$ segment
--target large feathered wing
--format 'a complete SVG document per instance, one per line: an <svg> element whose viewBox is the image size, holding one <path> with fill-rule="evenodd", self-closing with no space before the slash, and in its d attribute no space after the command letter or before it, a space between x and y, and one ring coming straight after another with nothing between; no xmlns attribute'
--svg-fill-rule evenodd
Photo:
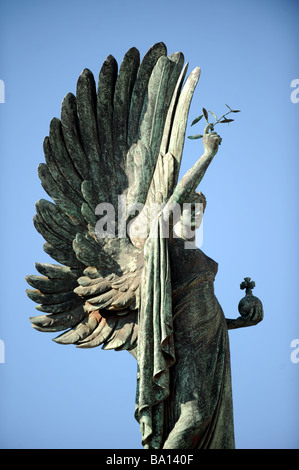
<svg viewBox="0 0 299 470"><path fill-rule="evenodd" d="M181 90L186 70L183 66L183 56L179 52L168 57L164 43L158 43L151 48L140 63L139 52L134 47L127 52L118 70L117 61L109 55L100 70L97 88L92 73L87 69L83 70L78 80L76 94L67 94L62 103L60 119L55 118L51 120L49 135L44 141L45 163L39 164L38 173L43 187L53 202L42 199L36 204L35 227L45 240L44 251L59 264L37 263L36 268L40 275L31 275L26 278L32 289L27 290L28 296L38 304L37 309L44 314L30 318L35 329L46 332L64 332L53 340L62 344L75 344L79 347L84 348L102 345L104 349L131 350L136 347L138 332L138 314L141 280L144 263L143 249L135 245L126 232L119 234L119 211L115 210L115 234L100 238L96 230L98 220L96 208L101 202L117 208L120 196L125 197L125 224L131 216L126 216L126 208L135 203L148 204L157 187L162 167L168 191L164 190L163 199L167 199L177 177L180 159L178 140L184 138L184 117L186 86Z"/></svg>

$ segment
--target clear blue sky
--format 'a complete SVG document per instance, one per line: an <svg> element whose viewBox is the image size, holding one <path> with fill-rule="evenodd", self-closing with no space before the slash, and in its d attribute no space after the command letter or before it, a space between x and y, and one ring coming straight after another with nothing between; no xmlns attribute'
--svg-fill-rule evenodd
<svg viewBox="0 0 299 470"><path fill-rule="evenodd" d="M50 262L42 248L43 240L33 227L34 203L45 195L37 175L37 165L44 160L42 143L52 117L60 115L60 103L68 91L75 92L76 81L83 68L88 67L96 77L106 56L112 53L119 63L129 47L136 46L142 55L157 41L165 42L169 52L182 51L189 62L189 72L199 65L203 71L190 109L190 124L204 106L216 113L223 113L226 103L242 110L230 126L217 127L223 138L221 147L200 188L207 197L208 204L204 218L203 251L220 264L214 289L227 317L236 318L238 302L243 295L238 286L245 276L251 276L256 282L255 294L264 302L265 320L255 327L230 332L231 355L236 442L237 448L299 448L298 407L299 364L291 361L291 342L299 337L298 300L298 186L299 103L291 102L291 81L299 78L298 31L299 3L295 0L230 0L226 1L176 0L127 1L73 0L33 1L2 0L0 7L0 31L1 36L0 77L5 83L5 103L0 103L1 284L0 337L5 347L5 363L0 363L0 448L141 448L139 427L134 418L136 362L128 353L105 351L100 349L80 350L72 346L60 346L51 341L52 335L39 333L32 329L28 318L36 313L34 303L26 297L25 274L35 274L34 261ZM187 141L184 150L182 173L190 168L201 153L201 141Z"/></svg>

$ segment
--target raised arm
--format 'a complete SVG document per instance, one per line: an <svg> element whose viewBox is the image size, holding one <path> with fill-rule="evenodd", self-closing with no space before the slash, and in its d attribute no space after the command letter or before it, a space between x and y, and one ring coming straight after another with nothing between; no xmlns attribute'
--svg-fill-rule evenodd
<svg viewBox="0 0 299 470"><path fill-rule="evenodd" d="M177 185L171 197L166 205L166 210L171 204L176 203L180 204L189 200L191 195L193 194L203 177L207 169L217 152L222 139L216 132L210 132L213 124L208 124L204 131L203 139L204 153L189 171L182 178Z"/></svg>

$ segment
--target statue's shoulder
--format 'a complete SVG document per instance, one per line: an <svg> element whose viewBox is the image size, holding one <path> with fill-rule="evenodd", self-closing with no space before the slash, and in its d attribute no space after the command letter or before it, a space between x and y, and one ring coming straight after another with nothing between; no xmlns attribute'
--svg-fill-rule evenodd
<svg viewBox="0 0 299 470"><path fill-rule="evenodd" d="M201 253L199 254L198 252L197 256L200 256L204 262L207 266L209 271L211 271L216 277L216 275L218 271L218 263L214 260L208 256L201 250L198 247L196 250L196 251Z"/></svg>

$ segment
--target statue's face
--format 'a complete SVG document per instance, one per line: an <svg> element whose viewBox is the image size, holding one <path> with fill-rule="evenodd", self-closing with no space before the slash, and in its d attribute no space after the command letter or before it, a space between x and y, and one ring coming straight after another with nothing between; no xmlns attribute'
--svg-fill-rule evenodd
<svg viewBox="0 0 299 470"><path fill-rule="evenodd" d="M195 230L199 228L202 222L203 215L205 208L206 204L206 200L204 195L200 191L199 193L195 193L191 201L187 203L181 204L181 216L175 225L174 228L176 235L188 240L192 240L195 234Z"/></svg>

